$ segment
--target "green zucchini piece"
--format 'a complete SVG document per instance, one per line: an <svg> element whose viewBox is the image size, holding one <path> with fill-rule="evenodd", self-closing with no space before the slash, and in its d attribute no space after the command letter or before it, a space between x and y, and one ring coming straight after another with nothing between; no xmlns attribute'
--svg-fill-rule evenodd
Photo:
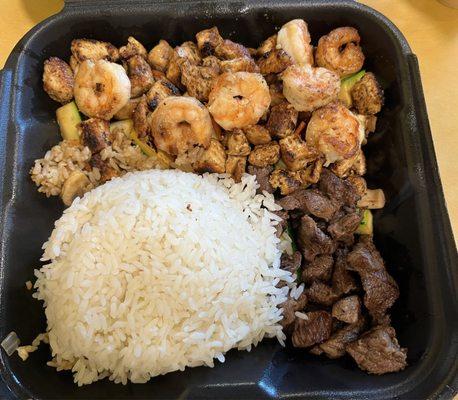
<svg viewBox="0 0 458 400"><path fill-rule="evenodd" d="M373 217L371 211L368 209L364 209L362 219L356 231L357 234L366 235L372 235L373 233Z"/></svg>
<svg viewBox="0 0 458 400"><path fill-rule="evenodd" d="M79 140L80 138L78 127L78 125L82 120L75 102L71 102L60 107L56 111L56 117L60 130L61 135L64 140Z"/></svg>
<svg viewBox="0 0 458 400"><path fill-rule="evenodd" d="M365 70L361 70L361 71L341 79L340 91L338 97L342 101L346 107L350 108L352 106L352 102L351 91L353 87L365 74Z"/></svg>

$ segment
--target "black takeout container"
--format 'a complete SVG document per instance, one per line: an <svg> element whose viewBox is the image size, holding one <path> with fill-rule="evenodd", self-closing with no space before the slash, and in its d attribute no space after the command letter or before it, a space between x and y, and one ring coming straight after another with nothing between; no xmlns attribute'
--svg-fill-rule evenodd
<svg viewBox="0 0 458 400"><path fill-rule="evenodd" d="M46 240L63 209L59 198L48 199L37 191L27 174L34 161L60 140L54 112L57 106L41 88L42 62L51 55L69 59L71 39L82 37L106 40L120 47L132 34L150 49L161 37L176 45L186 40L193 40L196 32L216 24L224 37L255 47L288 20L302 17L308 22L313 42L333 28L350 24L359 30L366 59L365 68L379 76L385 90L386 104L379 117L376 134L372 134L365 150L368 160L368 179L371 186L384 188L388 201L386 207L375 214L375 238L391 273L400 284L401 296L392 311L393 321L401 345L408 348L408 367L402 372L380 376L372 376L360 371L349 357L333 361L266 341L250 352L230 352L225 363L212 368L199 367L154 378L145 384L116 385L105 380L78 389L69 372L59 373L45 364L50 358L49 348L43 345L24 362L16 355L9 357L1 350L0 369L3 380L1 398L40 399L137 399L200 398L211 399L312 398L357 399L399 398L403 399L452 398L456 391L457 375L457 253L442 193L416 58L402 35L390 21L370 8L350 1L200 1L181 3L176 2L67 0L64 10L38 25L24 37L14 49L1 73L0 170L1 241L0 246L0 339L15 330L25 345L46 328L42 304L32 298L24 283L33 279L33 269L39 266L42 243Z"/></svg>

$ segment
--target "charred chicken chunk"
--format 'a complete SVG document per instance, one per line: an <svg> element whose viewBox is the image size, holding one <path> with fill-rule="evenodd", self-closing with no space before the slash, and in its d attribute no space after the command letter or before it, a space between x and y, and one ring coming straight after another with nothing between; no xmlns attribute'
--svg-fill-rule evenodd
<svg viewBox="0 0 458 400"><path fill-rule="evenodd" d="M150 134L150 127L147 119L149 112L146 96L143 96L139 102L132 115L133 125L135 131L139 137L144 137Z"/></svg>
<svg viewBox="0 0 458 400"><path fill-rule="evenodd" d="M246 164L246 156L238 156L228 155L226 161L226 168L225 172L231 175L235 182L240 182L242 176L245 172Z"/></svg>
<svg viewBox="0 0 458 400"><path fill-rule="evenodd" d="M383 92L373 73L368 72L352 87L351 96L353 101L353 105L360 114L369 115L377 114L381 109L383 105Z"/></svg>
<svg viewBox="0 0 458 400"><path fill-rule="evenodd" d="M154 79L152 73L151 68L144 58L139 55L135 55L127 60L128 70L128 74L131 84L131 97L136 97L140 96L148 91L154 83Z"/></svg>
<svg viewBox="0 0 458 400"><path fill-rule="evenodd" d="M91 39L76 39L71 42L71 51L76 60L80 63L86 60L96 61L101 59L109 61L114 62L118 61L119 57L119 53L117 48L110 43Z"/></svg>
<svg viewBox="0 0 458 400"><path fill-rule="evenodd" d="M226 170L226 154L223 145L218 141L212 138L210 145L203 153L201 157L194 165L194 170L199 173L203 173L207 172L212 173L224 173Z"/></svg>
<svg viewBox="0 0 458 400"><path fill-rule="evenodd" d="M308 146L305 141L300 138L300 136L294 134L285 137L279 141L282 159L288 168L289 170L296 171L304 168L312 161L316 159L318 155L315 149Z"/></svg>
<svg viewBox="0 0 458 400"><path fill-rule="evenodd" d="M137 55L142 57L146 59L147 55L147 52L144 46L137 40L133 37L129 35L127 45L123 46L119 49L119 53L120 57L127 60L128 59L132 57Z"/></svg>
<svg viewBox="0 0 458 400"><path fill-rule="evenodd" d="M102 150L110 145L109 136L110 135L109 122L108 121L96 118L91 118L83 121L79 124L80 136L82 138L83 144L89 148L93 154L98 153Z"/></svg>
<svg viewBox="0 0 458 400"><path fill-rule="evenodd" d="M286 68L292 65L292 60L289 54L284 51L284 50L276 48L262 55L258 61L258 63L261 74L265 75L270 74L275 74L283 72Z"/></svg>
<svg viewBox="0 0 458 400"><path fill-rule="evenodd" d="M294 131L297 123L298 113L288 102L285 102L272 107L266 127L269 131L272 137L284 138L289 135L291 135Z"/></svg>
<svg viewBox="0 0 458 400"><path fill-rule="evenodd" d="M154 111L160 102L161 102L170 96L180 96L180 93L179 89L166 79L156 81L146 94L147 103L151 111Z"/></svg>
<svg viewBox="0 0 458 400"><path fill-rule="evenodd" d="M327 311L314 311L306 313L307 319L296 318L292 338L292 342L294 347L306 348L321 343L329 338L332 330L332 317Z"/></svg>
<svg viewBox="0 0 458 400"><path fill-rule="evenodd" d="M269 165L272 165L278 162L280 155L280 148L277 142L273 141L269 143L264 145L256 145L249 155L248 160L250 164L259 167L265 167Z"/></svg>
<svg viewBox="0 0 458 400"><path fill-rule="evenodd" d="M270 84L269 85L269 91L271 98L271 105L272 107L282 103L286 102L286 98L283 94L283 86L281 81L276 81Z"/></svg>
<svg viewBox="0 0 458 400"><path fill-rule="evenodd" d="M100 182L103 183L108 181L114 178L119 176L119 173L114 168L110 166L107 160L103 160L99 152L98 154L93 154L90 160L90 164L92 168L97 168L100 174Z"/></svg>
<svg viewBox="0 0 458 400"><path fill-rule="evenodd" d="M282 195L287 195L292 193L299 189L302 185L302 181L298 178L296 173L291 171L287 171L282 169L275 169L270 176L269 181L273 189L279 189Z"/></svg>
<svg viewBox="0 0 458 400"><path fill-rule="evenodd" d="M268 130L264 126L260 125L250 125L252 126L245 127L243 130L249 142L254 145L260 145L269 143L272 139Z"/></svg>
<svg viewBox="0 0 458 400"><path fill-rule="evenodd" d="M204 57L216 54L215 53L215 50L219 45L223 43L223 39L220 35L217 27L212 27L212 28L201 31L196 34L197 45L199 50Z"/></svg>
<svg viewBox="0 0 458 400"><path fill-rule="evenodd" d="M221 61L221 72L238 72L242 71L249 72L259 72L259 68L251 57L241 57L233 59Z"/></svg>
<svg viewBox="0 0 458 400"><path fill-rule="evenodd" d="M322 159L317 159L305 168L305 169L297 171L297 175L299 180L303 183L303 186L307 186L307 184L314 184L318 182L320 177L324 162Z"/></svg>
<svg viewBox="0 0 458 400"><path fill-rule="evenodd" d="M73 98L74 80L73 72L68 64L64 61L56 57L51 57L44 62L43 83L43 87L44 89L52 99L63 104L70 102Z"/></svg>
<svg viewBox="0 0 458 400"><path fill-rule="evenodd" d="M181 82L186 88L189 95L196 98L201 101L208 102L208 97L212 87L213 81L220 73L220 69L218 65L195 65L188 61L184 61L181 66Z"/></svg>
<svg viewBox="0 0 458 400"><path fill-rule="evenodd" d="M215 55L219 58L223 60L227 60L232 59L243 57L250 57L250 54L247 48L240 44L231 41L226 39L218 45L215 49Z"/></svg>
<svg viewBox="0 0 458 400"><path fill-rule="evenodd" d="M238 129L228 133L226 141L227 154L234 156L248 156L251 150L250 146L246 137L242 130Z"/></svg>
<svg viewBox="0 0 458 400"><path fill-rule="evenodd" d="M392 327L386 326L380 326L372 329L364 334L357 340L349 344L346 349L356 362L360 368L370 373L379 375L390 372L395 372L403 369L407 366L406 358L407 350L400 347L397 340L395 331Z"/></svg>
<svg viewBox="0 0 458 400"><path fill-rule="evenodd" d="M160 71L166 72L174 53L173 48L169 45L167 41L161 39L158 44L154 47L152 49L148 54L147 60L151 67Z"/></svg>
<svg viewBox="0 0 458 400"><path fill-rule="evenodd" d="M277 40L277 36L276 34L271 36L261 43L261 44L256 51L258 57L262 57L265 54L275 49L276 48Z"/></svg>
<svg viewBox="0 0 458 400"><path fill-rule="evenodd" d="M361 315L361 303L358 296L352 295L341 299L334 303L332 307L332 316L337 319L344 322L351 324L356 323L359 319Z"/></svg>

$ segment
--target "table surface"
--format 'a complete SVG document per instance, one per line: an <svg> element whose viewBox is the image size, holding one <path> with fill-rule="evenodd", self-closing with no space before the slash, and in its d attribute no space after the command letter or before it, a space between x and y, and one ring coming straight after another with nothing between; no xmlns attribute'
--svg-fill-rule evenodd
<svg viewBox="0 0 458 400"><path fill-rule="evenodd" d="M428 112L442 181L450 217L456 238L458 237L458 164L455 153L458 149L458 114L457 109L458 77L458 10L446 7L435 0L363 0L362 2L380 11L396 24L406 37L414 53L418 56ZM59 11L63 6L63 0L0 0L2 12L0 16L0 66L2 66L14 45L26 32L43 19Z"/></svg>

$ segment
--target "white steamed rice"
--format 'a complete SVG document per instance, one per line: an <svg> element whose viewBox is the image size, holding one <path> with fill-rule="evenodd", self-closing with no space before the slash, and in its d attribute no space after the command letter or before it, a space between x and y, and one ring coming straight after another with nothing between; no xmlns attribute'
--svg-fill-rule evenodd
<svg viewBox="0 0 458 400"><path fill-rule="evenodd" d="M75 382L82 385L107 377L116 382L145 382L154 376L201 365L213 366L215 358L223 362L225 352L232 348L248 351L265 337L277 337L281 343L285 338L279 323L282 311L278 306L287 299L288 285L277 288L278 280L294 281L289 273L280 269L280 252L274 228L279 218L270 212L279 209L270 194L256 195L256 182L254 176L246 175L238 185L228 178L211 175L200 176L171 170L165 171L154 170L127 174L93 190L74 202L57 222L49 239L44 245L43 260L50 262L36 272L35 297L44 300L53 359L49 364L59 369L73 369Z"/></svg>

